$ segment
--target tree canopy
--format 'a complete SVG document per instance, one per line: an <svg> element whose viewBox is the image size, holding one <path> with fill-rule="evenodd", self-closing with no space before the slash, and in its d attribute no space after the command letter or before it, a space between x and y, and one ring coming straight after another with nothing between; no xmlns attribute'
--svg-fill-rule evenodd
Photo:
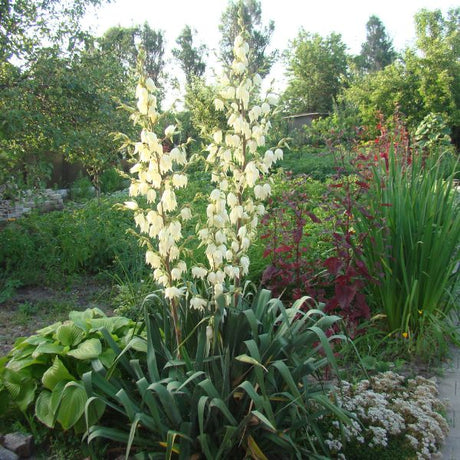
<svg viewBox="0 0 460 460"><path fill-rule="evenodd" d="M293 41L286 55L287 65L288 84L283 98L286 109L292 112L328 112L332 110L333 104L342 88L348 72L346 46L343 42L340 34L332 33L324 39L318 34L311 34L302 29Z"/></svg>
<svg viewBox="0 0 460 460"><path fill-rule="evenodd" d="M397 55L393 48L392 41L387 34L384 26L380 19L377 16L371 15L366 25L366 40L362 45L360 54L357 58L358 66L363 69L369 71L377 71L381 70L394 61Z"/></svg>
<svg viewBox="0 0 460 460"><path fill-rule="evenodd" d="M194 46L193 39L193 32L190 26L186 25L176 40L178 47L173 49L172 52L173 56L179 61L181 68L185 75L187 83L190 84L194 77L200 77L205 73L206 65L203 59L207 52L207 48L206 45Z"/></svg>
<svg viewBox="0 0 460 460"><path fill-rule="evenodd" d="M222 14L219 29L221 33L220 50L221 59L225 64L230 65L233 59L233 51L234 41L240 29L239 22L241 20L247 36L247 42L252 53L250 61L250 71L254 73L258 73L263 77L268 74L277 56L276 51L268 53L267 51L275 26L274 21L270 20L266 26L262 26L262 9L260 0L230 0L226 9Z"/></svg>

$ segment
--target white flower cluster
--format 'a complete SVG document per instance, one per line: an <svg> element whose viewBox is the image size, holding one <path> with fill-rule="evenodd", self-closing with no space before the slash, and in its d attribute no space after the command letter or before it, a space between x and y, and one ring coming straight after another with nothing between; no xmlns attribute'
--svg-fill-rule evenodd
<svg viewBox="0 0 460 460"><path fill-rule="evenodd" d="M444 417L440 414L445 408L444 404L437 398L437 390L435 382L419 376L414 379L405 380L405 378L392 372L385 372L372 377L368 380L363 380L354 385L344 381L336 391L336 396L337 403L357 418L351 424L343 426L344 444L338 440L342 440L338 422L333 420L329 431L326 436L326 442L332 453L345 459L346 445L350 443L361 444L367 448L378 447L387 447L392 437L403 436L409 448L413 450L416 459L431 459L433 453L437 452L448 432L448 425Z"/></svg>
<svg viewBox="0 0 460 460"><path fill-rule="evenodd" d="M201 243L205 246L209 267L194 271L196 276L207 279L213 289L214 298L222 294L225 280L229 280L237 287L241 278L248 273L249 265L248 250L255 233L259 218L265 211L262 201L271 194L270 182L264 178L273 164L283 156L282 149L266 150L264 154L259 153L259 149L265 149L266 136L270 128L269 117L272 113L272 108L277 102L275 97L269 95L264 101L253 103L260 93L261 78L257 74L252 76L248 71L248 56L249 46L241 34L234 41L234 60L230 68L220 79L221 90L218 97L214 102L217 110L226 111L228 128L224 132L217 128L213 133L211 142L207 148L208 153L207 162L212 172L212 182L216 185L210 196L207 211L206 227L198 233Z"/></svg>
<svg viewBox="0 0 460 460"><path fill-rule="evenodd" d="M185 207L179 211L176 196L176 190L187 186L187 177L184 173L184 167L187 161L183 146L174 147L169 153L163 149L163 142L167 139L172 140L176 128L172 124L165 129L164 137L160 138L156 135L153 129L159 117L156 105L155 86L152 80L141 77L136 90L138 101L137 106L140 113L135 116L135 120L142 126L141 141L135 144L135 153L139 161L129 170L133 176L129 190L130 197L145 196L148 204L148 209L141 208L135 200L125 203L126 207L135 211L135 221L141 233L148 236L147 240L146 262L154 269L153 274L156 281L165 288L165 298L174 299L183 295L185 288L179 287L183 274L187 269L186 263L179 258L180 254L179 242L182 238L182 222L192 217L190 208Z"/></svg>

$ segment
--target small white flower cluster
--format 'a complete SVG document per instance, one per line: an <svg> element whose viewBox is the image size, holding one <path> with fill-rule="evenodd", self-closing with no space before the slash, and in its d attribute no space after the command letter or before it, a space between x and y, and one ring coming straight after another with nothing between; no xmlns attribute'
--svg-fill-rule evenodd
<svg viewBox="0 0 460 460"><path fill-rule="evenodd" d="M182 238L182 222L192 217L190 208L185 207L179 211L176 196L176 190L187 186L187 177L183 171L187 161L184 146L174 147L169 153L163 149L163 142L167 139L172 140L176 128L172 124L165 129L164 138L159 138L154 131L154 127L159 117L156 98L154 94L156 90L152 79L141 77L135 93L138 99L137 107L140 113L135 115L134 120L142 126L141 141L135 144L135 152L139 161L129 170L133 176L129 190L130 197L145 196L148 204L148 209L142 209L134 199L125 203L126 207L135 211L135 221L141 232L149 237L145 240L147 245L146 262L154 269L153 274L156 281L165 288L165 298L174 299L183 295L185 288L179 287L182 276L187 269L186 263L180 259L179 242Z"/></svg>
<svg viewBox="0 0 460 460"><path fill-rule="evenodd" d="M446 407L437 397L436 383L421 376L406 381L404 377L392 372L385 372L372 377L368 380L363 380L354 385L344 381L340 387L335 390L337 403L344 409L357 418L351 424L343 426L343 440L338 421L333 421L326 436L326 443L333 454L343 456L346 451L346 445L351 443L360 444L368 448L377 447L387 447L393 436L403 436L417 459L430 459L433 453L437 452L448 432L448 425L444 417L440 414Z"/></svg>
<svg viewBox="0 0 460 460"><path fill-rule="evenodd" d="M209 268L194 271L197 277L206 278L213 289L212 293L215 299L224 292L224 284L226 279L230 280L236 287L242 277L248 273L249 265L248 250L256 231L259 217L266 212L262 203L271 193L270 183L264 178L273 164L283 156L282 149L267 150L262 155L257 149L265 147L266 136L270 127L269 117L272 113L272 106L276 104L276 98L271 95L258 104L252 103L260 93L261 78L258 74L251 76L248 71L248 56L249 46L240 34L234 41L234 60L230 68L220 79L221 90L214 104L217 110L226 111L228 129L224 132L217 128L212 135L212 140L208 147L207 163L212 172L212 182L216 185L209 198L206 227L199 231L198 236L205 247ZM194 301L200 303L200 298Z"/></svg>

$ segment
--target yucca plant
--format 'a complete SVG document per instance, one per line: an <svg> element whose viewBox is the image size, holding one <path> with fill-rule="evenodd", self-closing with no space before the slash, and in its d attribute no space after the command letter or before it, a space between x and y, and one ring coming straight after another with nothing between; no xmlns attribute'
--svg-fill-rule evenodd
<svg viewBox="0 0 460 460"><path fill-rule="evenodd" d="M444 335L447 329L443 326L455 306L452 292L460 274L455 269L458 258L460 231L459 205L458 194L453 184L454 169L446 180L440 159L424 156L414 151L408 164L397 157L391 149L386 162L382 160L373 170L374 175L365 205L365 212L359 215L357 226L359 231L368 235L364 242L363 259L370 272L376 278L376 282L368 285L369 300L377 311L383 309L390 332L398 334L420 350L427 340L437 340L439 345L445 345Z"/></svg>
<svg viewBox="0 0 460 460"><path fill-rule="evenodd" d="M165 310L147 310L146 315L148 350L145 368L138 361L124 362L122 355L118 363L131 367L133 380L131 389L123 388L101 368L85 375L86 392L93 395L86 404L88 412L93 403L104 403L117 416L102 418L103 423L88 427L88 442L98 438L110 439L126 445L126 458L135 452L138 458L205 458L209 459L268 458L320 458L328 454L316 421L326 413L331 413L344 423L349 419L326 395L326 389L317 378L327 366L336 367L331 343L344 337L326 333L339 321L338 317L325 315L319 308L305 313L300 308L305 299L298 300L291 308L285 308L278 299L271 299L270 292L263 289L249 305L242 297L234 307L221 306L212 318L203 318L182 346L181 359L177 359L174 350L174 338L170 336L170 319L163 316Z"/></svg>

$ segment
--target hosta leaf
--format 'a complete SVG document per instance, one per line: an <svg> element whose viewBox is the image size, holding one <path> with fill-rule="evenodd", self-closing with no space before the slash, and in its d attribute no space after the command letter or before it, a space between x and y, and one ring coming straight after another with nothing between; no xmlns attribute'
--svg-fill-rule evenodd
<svg viewBox="0 0 460 460"><path fill-rule="evenodd" d="M35 406L35 414L38 419L44 424L50 428L54 428L55 420L55 416L54 412L51 407L51 392L47 390L43 390L39 395L36 401Z"/></svg>
<svg viewBox="0 0 460 460"><path fill-rule="evenodd" d="M67 355L82 360L93 359L97 358L101 355L102 351L102 346L100 340L95 338L85 340L85 341L79 344L77 348L68 352Z"/></svg>
<svg viewBox="0 0 460 460"><path fill-rule="evenodd" d="M37 346L37 347L33 353L32 354L32 358L36 358L43 354L54 354L59 355L63 353L64 351L64 346L56 343L44 342Z"/></svg>
<svg viewBox="0 0 460 460"><path fill-rule="evenodd" d="M111 368L115 360L117 355L116 354L111 348L107 348L107 349L103 351L99 357L100 360L102 364L103 364L105 368Z"/></svg>
<svg viewBox="0 0 460 460"><path fill-rule="evenodd" d="M53 324L45 327L36 331L37 335L40 336L45 336L54 333L57 329L62 323L61 322L57 322Z"/></svg>
<svg viewBox="0 0 460 460"><path fill-rule="evenodd" d="M50 339L48 339L42 335L32 335L24 340L25 343L32 345L39 345L44 342L46 342ZM18 345L20 344L15 344L15 349Z"/></svg>
<svg viewBox="0 0 460 460"><path fill-rule="evenodd" d="M129 324L130 320L124 317L106 317L102 318L97 318L91 319L90 323L90 327L91 327L90 331L95 331L103 328L107 329L111 333L113 333L119 329Z"/></svg>
<svg viewBox="0 0 460 460"><path fill-rule="evenodd" d="M62 362L57 356L55 359L51 367L43 374L42 379L42 383L46 389L53 390L56 385L60 382L74 380L74 378L69 372Z"/></svg>
<svg viewBox="0 0 460 460"><path fill-rule="evenodd" d="M36 364L43 364L42 360L29 358L25 358L23 359L17 359L11 360L8 364L8 369L15 372L20 372L24 369Z"/></svg>
<svg viewBox="0 0 460 460"><path fill-rule="evenodd" d="M65 385L61 395L57 418L58 421L62 426L65 431L70 428L81 418L84 413L86 403L88 399L85 389L80 383L74 382L70 382Z"/></svg>
<svg viewBox="0 0 460 460"><path fill-rule="evenodd" d="M62 345L67 346L73 347L79 344L83 339L85 335L85 332L73 322L67 321L59 327L56 331L56 338Z"/></svg>
<svg viewBox="0 0 460 460"><path fill-rule="evenodd" d="M35 395L36 385L33 379L31 379L28 373L23 373L11 371L10 369L6 368L3 373L2 380L3 385L8 392L12 400L17 404L21 411L25 411L29 405L33 402Z"/></svg>
<svg viewBox="0 0 460 460"><path fill-rule="evenodd" d="M134 336L126 345L126 348L135 350L136 351L147 353L147 343L146 339L143 338L138 336Z"/></svg>
<svg viewBox="0 0 460 460"><path fill-rule="evenodd" d="M98 317L104 317L106 316L104 312L98 308L94 308L90 309L87 309L83 311L71 311L69 314L69 319L84 330L88 330L90 328L89 323L93 318Z"/></svg>

